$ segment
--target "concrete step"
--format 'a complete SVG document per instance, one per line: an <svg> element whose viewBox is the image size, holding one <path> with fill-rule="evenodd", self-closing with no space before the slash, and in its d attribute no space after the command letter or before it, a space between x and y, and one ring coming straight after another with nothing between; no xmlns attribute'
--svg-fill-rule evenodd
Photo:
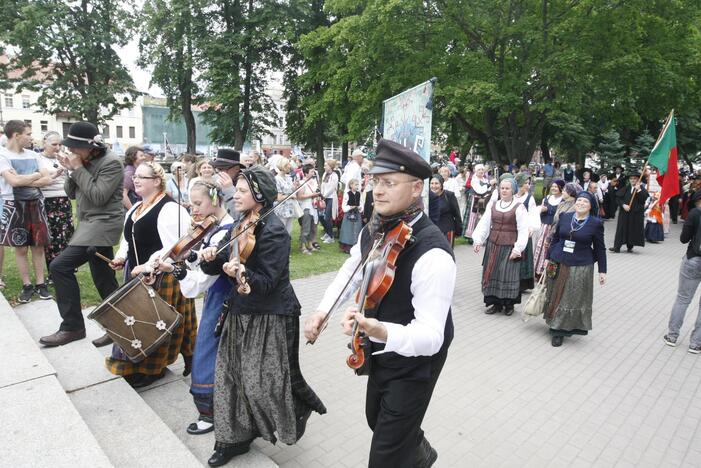
<svg viewBox="0 0 701 468"><path fill-rule="evenodd" d="M163 422L160 418L122 378L111 374L104 368L104 354L92 345L90 340L103 334L93 321L86 320L87 339L81 340L57 348L41 348L44 355L55 369L59 381L76 409L113 465L119 467L151 467L158 466L181 467L195 467L203 465ZM16 307L15 312L35 342L42 336L55 332L60 324L60 317L55 301L34 301L34 302Z"/></svg>
<svg viewBox="0 0 701 468"><path fill-rule="evenodd" d="M1 465L16 467L73 467L77 466L108 467L112 465L83 419L67 396L56 377L56 371L39 349L2 294L0 294L0 352L5 364L0 375L0 419L5 425L5 434L0 440Z"/></svg>

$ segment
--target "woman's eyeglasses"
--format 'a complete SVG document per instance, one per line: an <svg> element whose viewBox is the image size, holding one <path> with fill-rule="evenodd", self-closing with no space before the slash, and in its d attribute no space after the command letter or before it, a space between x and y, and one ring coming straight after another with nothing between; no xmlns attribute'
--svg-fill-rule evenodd
<svg viewBox="0 0 701 468"><path fill-rule="evenodd" d="M141 180L158 179L159 179L159 177L153 176L145 176L135 175L131 177L133 181L137 180L137 179Z"/></svg>

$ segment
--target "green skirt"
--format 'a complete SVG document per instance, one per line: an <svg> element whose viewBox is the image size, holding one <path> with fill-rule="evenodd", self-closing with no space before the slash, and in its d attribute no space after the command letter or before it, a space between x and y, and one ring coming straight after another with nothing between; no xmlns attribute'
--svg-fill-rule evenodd
<svg viewBox="0 0 701 468"><path fill-rule="evenodd" d="M594 265L576 266L571 267L560 264L555 278L547 277L546 308L544 315L547 325L553 330L576 331L587 331L592 329L593 278L594 274Z"/></svg>

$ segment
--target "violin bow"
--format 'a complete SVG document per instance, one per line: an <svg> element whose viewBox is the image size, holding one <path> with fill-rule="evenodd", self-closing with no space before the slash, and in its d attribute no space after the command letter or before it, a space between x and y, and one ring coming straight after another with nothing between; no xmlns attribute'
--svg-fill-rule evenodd
<svg viewBox="0 0 701 468"><path fill-rule="evenodd" d="M352 273L334 302L322 321L319 328L319 333L316 339L307 341L307 345L313 345L321 334L326 328L331 316L336 310L339 305L341 300L352 283L354 278L358 272L358 271L362 269L371 261L372 255L377 249L382 241L381 237L374 242L373 246L364 261L358 262L358 264Z"/></svg>
<svg viewBox="0 0 701 468"><path fill-rule="evenodd" d="M248 223L241 231L241 232L232 237L229 241L218 249L216 253L217 255L223 251L237 240L243 234L273 213L276 207L272 207L264 214L260 216L258 220ZM309 176L302 181L299 186L284 198L278 202L278 206L279 205L290 199L292 197L304 187L312 178L312 176Z"/></svg>

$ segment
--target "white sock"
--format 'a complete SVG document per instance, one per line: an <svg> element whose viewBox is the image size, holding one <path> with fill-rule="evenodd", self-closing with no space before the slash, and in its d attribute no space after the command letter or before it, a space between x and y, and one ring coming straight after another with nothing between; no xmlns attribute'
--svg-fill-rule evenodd
<svg viewBox="0 0 701 468"><path fill-rule="evenodd" d="M205 430L213 426L213 423L201 420L198 420L197 422L197 426L198 430Z"/></svg>

